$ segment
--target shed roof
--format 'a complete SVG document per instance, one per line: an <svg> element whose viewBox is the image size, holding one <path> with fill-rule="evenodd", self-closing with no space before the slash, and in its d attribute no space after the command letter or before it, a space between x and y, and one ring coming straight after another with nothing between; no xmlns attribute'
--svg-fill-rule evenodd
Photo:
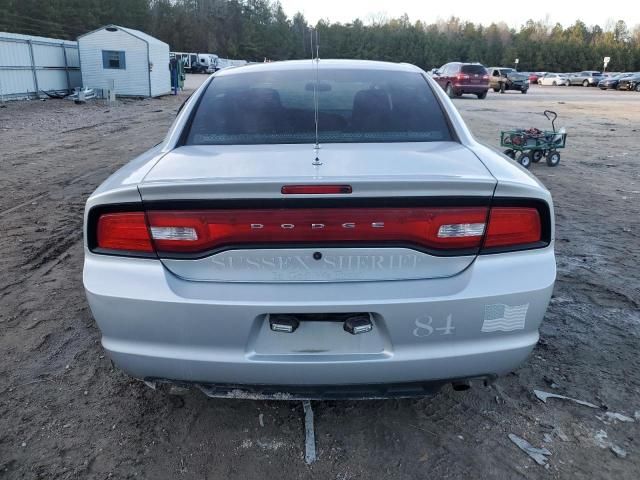
<svg viewBox="0 0 640 480"><path fill-rule="evenodd" d="M167 45L166 43L156 38L141 31L134 29L117 25L109 24L79 36L78 39L91 34L98 31L109 28L116 28L121 30L148 43L148 44Z"/></svg>

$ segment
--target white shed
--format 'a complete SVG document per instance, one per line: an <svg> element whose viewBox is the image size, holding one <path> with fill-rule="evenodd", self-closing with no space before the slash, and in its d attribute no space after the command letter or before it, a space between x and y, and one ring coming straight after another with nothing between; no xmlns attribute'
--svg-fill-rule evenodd
<svg viewBox="0 0 640 480"><path fill-rule="evenodd" d="M113 80L116 95L154 97L170 93L169 45L141 31L114 25L108 25L78 37L78 44L83 87L106 89L110 88L110 81Z"/></svg>

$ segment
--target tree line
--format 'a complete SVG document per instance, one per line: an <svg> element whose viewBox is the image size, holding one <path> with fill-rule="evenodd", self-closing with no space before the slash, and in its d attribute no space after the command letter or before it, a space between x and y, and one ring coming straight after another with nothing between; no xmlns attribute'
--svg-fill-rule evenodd
<svg viewBox="0 0 640 480"><path fill-rule="evenodd" d="M520 60L519 69L525 71L577 71L585 69L601 69L604 56L612 57L608 70L625 71L640 71L640 26L630 27L622 20L604 25L588 26L579 20L569 27L551 23L548 19L528 21L517 30L499 21L487 26L461 20L455 17L431 23L410 20L408 16L391 19L381 18L364 21L357 19L350 23L333 23L324 19L311 26L301 13L288 17L279 2L268 0L0 0L0 31L69 39L110 23L142 30L168 43L173 51L216 53L222 57L257 61L310 57L310 26L317 30L321 57L371 59L412 63L426 69L437 67L449 61L477 61L489 66L498 65L513 66L516 58Z"/></svg>

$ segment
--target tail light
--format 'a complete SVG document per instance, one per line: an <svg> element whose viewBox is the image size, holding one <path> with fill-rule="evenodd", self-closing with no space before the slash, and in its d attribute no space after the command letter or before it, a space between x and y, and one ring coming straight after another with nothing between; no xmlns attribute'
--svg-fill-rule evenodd
<svg viewBox="0 0 640 480"><path fill-rule="evenodd" d="M97 223L96 240L96 246L102 250L148 253L154 253L153 247L147 226L144 212L121 212L119 213L107 213L100 216Z"/></svg>
<svg viewBox="0 0 640 480"><path fill-rule="evenodd" d="M542 240L542 227L539 211L535 208L511 207L495 207L491 209L489 220L489 224L484 244L484 248L506 247L517 245L531 245Z"/></svg>
<svg viewBox="0 0 640 480"><path fill-rule="evenodd" d="M309 208L287 209L164 211L148 211L147 215L155 248L162 253L200 253L232 246L253 245L257 246L279 244L284 245L307 244L356 243L362 244L402 243L429 250L478 249L482 240L488 211L488 207L422 207L408 208ZM191 238L171 238L167 235L157 236L155 232L186 231L194 232Z"/></svg>
<svg viewBox="0 0 640 480"><path fill-rule="evenodd" d="M489 76L490 75L486 74L484 75L483 75L482 79L485 80L489 80Z"/></svg>
<svg viewBox="0 0 640 480"><path fill-rule="evenodd" d="M490 209L485 207L304 208L177 210L152 210L145 212L130 212L102 213L90 224L89 247L98 253L145 256L177 257L203 256L217 250L240 247L265 248L277 246L345 246L404 246L443 255L486 253L541 247L548 244L548 231L537 207L495 206Z"/></svg>
<svg viewBox="0 0 640 480"><path fill-rule="evenodd" d="M460 73L458 74L457 74L455 78L459 81L466 80L468 80L470 78L469 75Z"/></svg>

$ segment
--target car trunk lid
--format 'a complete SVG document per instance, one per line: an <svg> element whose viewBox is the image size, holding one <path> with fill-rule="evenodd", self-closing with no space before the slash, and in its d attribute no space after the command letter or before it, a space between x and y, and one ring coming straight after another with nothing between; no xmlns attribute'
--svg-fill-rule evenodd
<svg viewBox="0 0 640 480"><path fill-rule="evenodd" d="M164 265L175 274L185 279L201 281L274 282L358 281L445 277L454 275L468 267L477 253L477 248L460 248L453 251L439 250L436 238L415 239L410 222L449 214L456 209L478 216L488 206L496 180L470 150L454 142L391 144L323 144L315 166L312 145L189 146L181 147L165 155L138 186L152 224L166 212L188 212L208 229L229 234L197 252L159 252ZM288 195L281 192L286 185L349 186L352 193L306 194ZM432 228L418 223L416 228Z"/></svg>

